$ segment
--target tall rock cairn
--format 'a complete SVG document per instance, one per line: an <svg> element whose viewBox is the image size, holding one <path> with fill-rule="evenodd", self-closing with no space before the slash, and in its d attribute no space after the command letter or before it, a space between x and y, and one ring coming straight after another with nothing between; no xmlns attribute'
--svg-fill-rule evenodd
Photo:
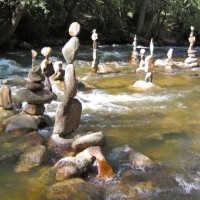
<svg viewBox="0 0 200 200"><path fill-rule="evenodd" d="M93 41L93 59L91 69L92 67L92 74L97 73L98 69L98 62L99 64L97 53L97 41L96 41L98 38L98 34L96 33L96 29L94 29L92 34L91 38Z"/></svg>
<svg viewBox="0 0 200 200"><path fill-rule="evenodd" d="M145 79L146 82L152 82L153 76L154 60L153 51L154 53L154 46L153 39L151 39L150 44L150 55L148 55L145 59L145 68L144 66L146 74Z"/></svg>
<svg viewBox="0 0 200 200"><path fill-rule="evenodd" d="M134 64L138 64L139 62L138 55L139 55L137 51L137 38L135 34L133 44L133 50L129 58L129 63Z"/></svg>
<svg viewBox="0 0 200 200"><path fill-rule="evenodd" d="M190 27L191 31L190 35L188 39L189 43L189 47L187 52L188 54L188 58L184 59L186 60L184 61L187 67L197 67L198 63L198 59L195 56L196 50L193 49L194 44L196 40L196 37L194 35L194 27L192 26Z"/></svg>
<svg viewBox="0 0 200 200"><path fill-rule="evenodd" d="M74 98L76 96L77 92L77 82L75 70L75 67L73 63L77 54L79 46L79 41L78 37L77 37L80 31L80 24L76 22L74 22L70 25L69 29L69 33L71 37L71 38L65 45L62 49L62 53L64 57L67 64L67 65L65 69L64 86L65 84L64 98L63 102L60 104L56 112L55 121L53 132L53 134L58 134L62 137L65 137L71 133L76 129L77 129L80 123L81 114L82 110L82 106L78 99Z"/></svg>
<svg viewBox="0 0 200 200"><path fill-rule="evenodd" d="M44 104L49 103L53 100L55 100L57 99L56 95L49 91L44 89L44 85L43 82L45 78L44 77L42 74L42 72L39 64L37 60L37 55L38 55L36 51L32 50L32 67L28 75L29 80L27 86L26 84L26 89L19 91L19 95L21 102L28 102L23 110L26 114L33 115L41 115L45 112L45 108Z"/></svg>

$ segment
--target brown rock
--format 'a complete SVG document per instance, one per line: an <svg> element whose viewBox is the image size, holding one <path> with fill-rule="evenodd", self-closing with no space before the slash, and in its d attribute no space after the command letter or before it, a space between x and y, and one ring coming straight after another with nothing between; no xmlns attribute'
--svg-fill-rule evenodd
<svg viewBox="0 0 200 200"><path fill-rule="evenodd" d="M55 99L57 98L55 94L50 92L51 91L43 90L38 90L33 92L29 90L25 89L18 92L18 97L19 99L18 100L22 102L26 102L32 104L42 104L49 103L53 100L57 100Z"/></svg>
<svg viewBox="0 0 200 200"><path fill-rule="evenodd" d="M54 130L53 128L53 133L58 134L61 136L65 136L70 134L71 133L76 129L77 129L80 123L81 114L82 110L82 106L78 99L68 99L68 101L66 102L62 102L59 106L56 112Z"/></svg>
<svg viewBox="0 0 200 200"><path fill-rule="evenodd" d="M7 106L7 105L12 103L11 90L9 87L10 86L4 85L0 87L0 106L5 107L3 106Z"/></svg>
<svg viewBox="0 0 200 200"><path fill-rule="evenodd" d="M33 82L29 82L26 86L27 89L33 91L38 90L42 90L44 88L44 84L40 83Z"/></svg>
<svg viewBox="0 0 200 200"><path fill-rule="evenodd" d="M45 106L42 104L38 105L34 104L26 104L25 109L24 107L24 112L31 115L42 115L43 114L45 110Z"/></svg>
<svg viewBox="0 0 200 200"><path fill-rule="evenodd" d="M145 170L149 170L157 168L161 166L160 162L154 161L148 157L140 153L133 150L130 150L129 153L129 161L133 168L138 169L143 171Z"/></svg>
<svg viewBox="0 0 200 200"><path fill-rule="evenodd" d="M31 82L36 82L40 83L40 82L44 81L44 76L33 71L30 71L28 74L28 78L29 78Z"/></svg>
<svg viewBox="0 0 200 200"><path fill-rule="evenodd" d="M33 131L37 131L38 129L38 127L35 120L32 116L28 115L20 115L22 116L18 116L8 122L5 132L8 134L12 134L14 138L28 133Z"/></svg>
<svg viewBox="0 0 200 200"><path fill-rule="evenodd" d="M75 71L75 68L73 64L70 64L66 66L65 73L65 77L64 81L65 85L65 93L67 97L65 98L74 98L76 96L77 92L77 83Z"/></svg>

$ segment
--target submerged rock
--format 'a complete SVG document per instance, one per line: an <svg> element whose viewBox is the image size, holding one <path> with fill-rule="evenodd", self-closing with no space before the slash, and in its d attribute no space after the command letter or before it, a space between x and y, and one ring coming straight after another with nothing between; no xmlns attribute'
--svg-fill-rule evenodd
<svg viewBox="0 0 200 200"><path fill-rule="evenodd" d="M132 87L138 89L145 90L150 89L155 87L155 86L152 82L148 82L141 80L137 81L130 87Z"/></svg>
<svg viewBox="0 0 200 200"><path fill-rule="evenodd" d="M21 154L20 159L15 169L16 172L24 172L29 170L40 165L42 162L43 161L46 149L45 146L41 145L37 145L30 148L23 153Z"/></svg>
<svg viewBox="0 0 200 200"><path fill-rule="evenodd" d="M87 182L80 178L73 178L75 179L66 180L62 182L60 182L48 187L44 192L44 195L46 199L51 200L79 200L77 199L86 200L90 200L88 199L95 200L103 200L105 199L103 193L100 188L92 184Z"/></svg>

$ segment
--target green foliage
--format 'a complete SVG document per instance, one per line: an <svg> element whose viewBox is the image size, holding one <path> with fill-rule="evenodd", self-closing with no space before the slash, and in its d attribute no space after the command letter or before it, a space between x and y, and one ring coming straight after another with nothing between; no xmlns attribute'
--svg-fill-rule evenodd
<svg viewBox="0 0 200 200"><path fill-rule="evenodd" d="M129 32L136 33L138 23L141 20L139 16L143 12L145 19L142 25L142 29L139 34L148 39L153 36L159 37L160 30L164 28L175 34L178 30L180 38L188 36L188 30L191 25L195 27L195 30L200 31L200 0L139 0L70 0L0 0L0 5L1 9L0 16L0 26L3 28L8 20L11 20L15 13L16 5L22 2L26 4L26 10L16 32L19 39L25 40L30 42L40 40L54 36L55 37L59 37L66 36L66 32L71 22L78 21L82 27L82 36L90 39L91 31L95 28L102 38L113 38L122 40ZM143 11L141 8L146 3L148 4Z"/></svg>

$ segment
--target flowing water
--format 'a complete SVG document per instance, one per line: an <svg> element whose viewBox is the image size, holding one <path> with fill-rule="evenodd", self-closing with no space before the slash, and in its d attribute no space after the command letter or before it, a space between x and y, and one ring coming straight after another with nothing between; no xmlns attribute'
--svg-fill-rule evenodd
<svg viewBox="0 0 200 200"><path fill-rule="evenodd" d="M78 91L77 98L81 101L83 108L80 126L78 130L79 133L102 131L106 138L106 143L103 147L104 154L116 173L116 179L108 183L104 183L109 185L113 192L107 195L106 199L131 199L131 192L136 191L142 199L200 199L200 105L199 101L200 97L200 68L190 69L183 68L176 70L174 74L165 73L163 67L155 67L153 81L156 86L156 89L145 91L134 90L130 86L136 81L144 78L144 74L135 74L134 71L137 66L132 66L128 64L127 59L132 50L132 45L115 45L109 46L105 45L99 47L100 62L117 62L119 72L117 73L90 75L90 67L92 59L92 50L91 46L81 46L75 63L77 78L81 81L85 81L96 88L83 91ZM1 168L0 175L0 199L6 200L11 199L22 200L20 199L33 200L40 199L40 193L44 186L43 181L36 179L45 171L46 165L26 173L16 174L11 165L7 163ZM21 79L26 79L31 66L31 55L29 51L19 51L15 52L9 52L0 56L0 80L5 79L12 80L11 85L12 94L15 95L17 91L25 87ZM127 160L122 156L127 147L135 149L153 159L162 162L164 166L162 169L148 172L139 172L130 168ZM173 47L174 51L174 60L182 60L187 57L187 47ZM154 55L156 59L165 58L169 47L156 47L154 51ZM54 119L56 108L59 102L53 101L50 105L46 105L46 113ZM54 52L52 60L63 60L60 47L53 48ZM53 85L53 89L62 99L63 91ZM7 145L0 141L0 152L4 151ZM50 133L52 128L39 131L45 135ZM88 180L100 185L103 184L94 180ZM123 185L125 189L119 189L119 185ZM200 52L200 48L196 47L197 52Z"/></svg>

